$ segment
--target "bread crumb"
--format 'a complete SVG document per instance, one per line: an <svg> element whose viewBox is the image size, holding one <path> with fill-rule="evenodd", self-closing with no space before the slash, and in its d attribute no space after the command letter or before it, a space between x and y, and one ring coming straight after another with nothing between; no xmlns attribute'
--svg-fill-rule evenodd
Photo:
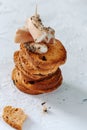
<svg viewBox="0 0 87 130"><path fill-rule="evenodd" d="M43 108L43 112L48 112L47 108L44 104Z"/></svg>
<svg viewBox="0 0 87 130"><path fill-rule="evenodd" d="M47 102L43 102L42 104L41 102L41 105L45 105L46 103Z"/></svg>

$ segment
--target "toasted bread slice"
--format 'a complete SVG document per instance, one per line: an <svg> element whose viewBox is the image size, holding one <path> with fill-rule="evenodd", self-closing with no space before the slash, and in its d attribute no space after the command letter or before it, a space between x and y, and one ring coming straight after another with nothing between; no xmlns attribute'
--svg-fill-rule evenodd
<svg viewBox="0 0 87 130"><path fill-rule="evenodd" d="M39 89L37 92L33 90L27 89L25 86L21 85L18 83L15 84L18 89L23 92L28 94L35 95L47 93L51 92L57 89L61 84L61 79L63 78L60 77L59 81L56 85L55 87L50 89L44 90L44 93L42 90L40 93Z"/></svg>
<svg viewBox="0 0 87 130"><path fill-rule="evenodd" d="M21 51L20 50L18 57L20 57L20 61L24 69L34 75L37 74L39 74L46 75L54 73L58 68L57 64L55 64L54 68L48 69L41 69L34 66L36 65L33 65L31 61L25 57L23 52ZM46 67L45 66L45 68L46 68Z"/></svg>
<svg viewBox="0 0 87 130"><path fill-rule="evenodd" d="M20 57L17 55L19 55L19 51L16 51L14 54L14 60L16 67L26 76L30 78L28 79L35 80L40 80L48 76L49 76L49 74L45 75L41 74L31 74L31 71L27 70L26 71L22 64L20 60Z"/></svg>
<svg viewBox="0 0 87 130"><path fill-rule="evenodd" d="M28 89L34 92L43 93L50 92L52 90L53 91L54 90L61 85L62 81L62 76L60 72L60 69L57 73L57 74L48 79L44 79L43 81L36 82L32 81L30 82L26 82L24 78L23 80L22 73L19 71L18 70L16 67L13 71L12 76L13 81L15 78L15 81L16 83L15 82L16 86L20 87L17 85L18 84L23 87L27 89L28 91ZM57 76L58 72L59 74L57 78Z"/></svg>
<svg viewBox="0 0 87 130"><path fill-rule="evenodd" d="M29 49L26 48L26 44L28 44L27 45L31 43L23 43L20 44L20 48L25 52L27 57L30 59L31 59L32 63L39 68L44 69L45 69L46 66L46 69L51 69L51 67L54 68L55 64L57 64L57 68L58 67L63 64L65 63L66 59L66 51L64 47L60 41L56 39L55 38L55 42L52 44L47 44L49 49L48 49L47 53L43 54L39 54L33 53L27 50Z"/></svg>
<svg viewBox="0 0 87 130"><path fill-rule="evenodd" d="M36 90L38 91L32 90L31 91L28 87L28 89L24 86L20 84L19 85L19 81L15 82L16 87L21 91L28 94L36 95L46 93L51 92L55 90L61 85L61 83L62 79L61 81L62 77L61 76L57 85L56 83L56 86L51 89L44 90L44 92L42 91ZM12 81L15 81L15 77L13 77L14 80Z"/></svg>
<svg viewBox="0 0 87 130"><path fill-rule="evenodd" d="M14 108L11 106L6 106L4 109L3 114L2 118L3 116L4 121L14 128L18 130L22 130L22 126L24 121L25 121L26 117L27 117L21 108Z"/></svg>
<svg viewBox="0 0 87 130"><path fill-rule="evenodd" d="M41 94L41 92L36 91L28 89L24 86L22 84L20 81L20 78L17 76L15 71L17 70L13 69L12 74L12 79L15 86L21 91L28 94L35 95Z"/></svg>
<svg viewBox="0 0 87 130"><path fill-rule="evenodd" d="M28 79L24 80L26 79L24 78L22 72L20 75L20 79L22 83L25 87L30 89L33 90L41 90L41 91L49 89L54 88L54 86L59 82L59 78L63 75L61 75L61 71L59 69L57 72L48 78L46 78L40 81L28 81Z"/></svg>

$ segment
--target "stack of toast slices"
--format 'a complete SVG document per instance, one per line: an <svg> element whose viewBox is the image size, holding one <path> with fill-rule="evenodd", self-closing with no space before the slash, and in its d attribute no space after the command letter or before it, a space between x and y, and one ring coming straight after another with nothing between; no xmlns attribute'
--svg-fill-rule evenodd
<svg viewBox="0 0 87 130"><path fill-rule="evenodd" d="M47 93L52 91L56 89L61 85L63 77L62 76L61 71L59 67L61 65L65 63L66 59L66 51L64 47L60 41L56 39L54 39L54 43L48 44L46 44L48 48L48 50L46 53L38 54L40 53L35 53L29 50L28 48L30 43L29 42L29 35L30 35L28 31L21 29L17 31L15 41L20 43L20 50L16 51L14 54L14 59L15 67L12 72L12 79L14 83L18 89L25 93L36 95L38 94Z"/></svg>

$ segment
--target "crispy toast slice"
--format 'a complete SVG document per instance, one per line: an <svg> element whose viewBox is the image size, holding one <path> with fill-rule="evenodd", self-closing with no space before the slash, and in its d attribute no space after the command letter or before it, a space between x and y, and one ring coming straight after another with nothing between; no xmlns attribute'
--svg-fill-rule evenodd
<svg viewBox="0 0 87 130"><path fill-rule="evenodd" d="M16 68L14 71L13 76L15 72L16 77L20 80L21 84L23 85L27 88L31 89L32 90L42 90L40 91L45 90L46 90L54 87L59 81L60 77L62 77L61 70L59 69L55 72L57 73L55 73L48 78L46 78L42 80L38 81L33 81L35 80L32 81L31 79L31 81L26 77L22 74L24 73L22 73Z"/></svg>
<svg viewBox="0 0 87 130"><path fill-rule="evenodd" d="M28 89L24 86L22 84L19 77L18 77L16 73L18 73L16 71L16 67L14 70L13 68L12 75L12 79L15 86L21 91L28 94L34 95L43 94L40 92Z"/></svg>
<svg viewBox="0 0 87 130"><path fill-rule="evenodd" d="M7 106L4 108L3 115L4 116L2 116L5 122L7 123L14 128L18 130L22 130L22 127L23 123L27 117L21 108L14 108L11 106Z"/></svg>
<svg viewBox="0 0 87 130"><path fill-rule="evenodd" d="M14 54L14 58L15 66L26 76L30 78L28 79L35 80L39 80L44 78L48 76L46 75L37 74L35 75L31 74L29 71L25 70L22 64L21 65L20 57L18 57L19 53L19 51L16 51Z"/></svg>
<svg viewBox="0 0 87 130"><path fill-rule="evenodd" d="M21 50L25 52L27 57L29 57L27 58L31 60L29 61L32 61L33 64L39 68L44 69L45 69L46 66L46 69L51 69L52 67L52 70L55 66L56 63L57 67L58 67L63 64L65 63L66 59L66 51L64 47L60 41L56 39L55 39L53 44L45 44L47 45L49 49L48 49L47 53L41 54L33 53L27 49L28 44L31 44L29 43L21 43L20 46Z"/></svg>
<svg viewBox="0 0 87 130"><path fill-rule="evenodd" d="M44 86L44 84L42 80L41 82L43 83L42 87L41 84L38 88L38 86L40 83L39 82L34 84L31 83L33 82L29 82L28 84L23 81L21 73L19 76L18 72L19 73L17 69L16 68L13 70L12 77L13 81L14 81L16 86L20 89L21 89L22 92L24 88L24 92L31 94L37 94L50 92L56 89L61 85L62 81L62 75L59 75L61 76L57 79L58 80L54 82L56 83L50 86L48 86L48 88Z"/></svg>
<svg viewBox="0 0 87 130"><path fill-rule="evenodd" d="M34 66L36 65L33 65L31 61L25 57L22 51L20 51L18 57L20 57L20 61L22 65L25 70L30 72L30 73L34 75L35 74L39 74L46 75L54 73L58 68L58 67L56 64L53 69L41 69Z"/></svg>
<svg viewBox="0 0 87 130"><path fill-rule="evenodd" d="M35 80L40 80L46 77L48 77L54 73L52 72L53 73L49 72L51 73L47 73L43 71L42 72L44 73L39 73L42 71L37 70L39 69L35 70L35 73L34 70L29 70L29 68L26 68L25 65L26 64L24 60L24 62L21 61L19 55L19 51L16 51L14 54L14 60L16 67L26 76L30 78L28 79ZM49 71L51 71L50 69ZM24 65L23 66L23 64L24 64ZM36 72L37 72L37 73L36 74Z"/></svg>

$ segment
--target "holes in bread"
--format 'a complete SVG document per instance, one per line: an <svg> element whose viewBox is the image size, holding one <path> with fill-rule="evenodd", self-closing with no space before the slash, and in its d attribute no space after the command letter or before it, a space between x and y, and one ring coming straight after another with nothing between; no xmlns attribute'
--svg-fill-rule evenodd
<svg viewBox="0 0 87 130"><path fill-rule="evenodd" d="M6 119L8 119L8 116L6 116Z"/></svg>
<svg viewBox="0 0 87 130"><path fill-rule="evenodd" d="M18 77L20 75L19 71L18 73Z"/></svg>
<svg viewBox="0 0 87 130"><path fill-rule="evenodd" d="M15 111L18 111L18 108L16 108Z"/></svg>
<svg viewBox="0 0 87 130"><path fill-rule="evenodd" d="M15 82L17 83L18 81L16 78Z"/></svg>
<svg viewBox="0 0 87 130"><path fill-rule="evenodd" d="M34 84L36 82L32 81L29 81L30 84Z"/></svg>
<svg viewBox="0 0 87 130"><path fill-rule="evenodd" d="M43 56L39 58L42 59L40 60L47 61L46 57L44 56Z"/></svg>
<svg viewBox="0 0 87 130"><path fill-rule="evenodd" d="M25 78L24 81L25 83Z"/></svg>

